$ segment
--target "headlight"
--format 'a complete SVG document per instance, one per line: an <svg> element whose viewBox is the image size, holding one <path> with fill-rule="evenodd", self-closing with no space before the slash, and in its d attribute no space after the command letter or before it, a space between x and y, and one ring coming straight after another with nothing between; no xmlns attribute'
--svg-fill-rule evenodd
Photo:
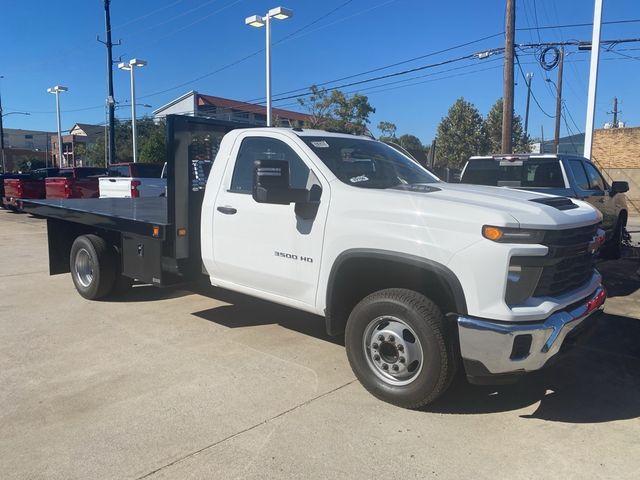
<svg viewBox="0 0 640 480"><path fill-rule="evenodd" d="M542 230L535 230L514 228L500 227L485 225L482 229L482 235L486 238L493 241L501 243L516 243L537 244L541 243L546 232Z"/></svg>

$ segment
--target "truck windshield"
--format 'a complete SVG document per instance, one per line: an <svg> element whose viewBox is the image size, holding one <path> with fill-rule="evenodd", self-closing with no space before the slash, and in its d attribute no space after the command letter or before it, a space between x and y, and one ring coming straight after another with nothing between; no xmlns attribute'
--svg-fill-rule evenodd
<svg viewBox="0 0 640 480"><path fill-rule="evenodd" d="M302 136L300 137L342 182L356 187L384 189L405 185L412 185L438 182L438 179L417 163L394 149L380 142L365 139L341 137L320 137Z"/></svg>
<svg viewBox="0 0 640 480"><path fill-rule="evenodd" d="M488 159L473 159L468 162L461 179L461 183L494 186L501 186L519 188L566 188L559 161L555 159L539 159L517 160L513 161Z"/></svg>

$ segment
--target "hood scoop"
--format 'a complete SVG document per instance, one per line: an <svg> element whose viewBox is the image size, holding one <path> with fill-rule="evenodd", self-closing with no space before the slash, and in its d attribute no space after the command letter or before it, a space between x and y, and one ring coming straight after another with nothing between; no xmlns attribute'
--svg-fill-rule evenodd
<svg viewBox="0 0 640 480"><path fill-rule="evenodd" d="M578 208L578 205L572 202L569 198L565 197L561 197L548 197L532 199L530 201L550 206L559 210L568 210Z"/></svg>

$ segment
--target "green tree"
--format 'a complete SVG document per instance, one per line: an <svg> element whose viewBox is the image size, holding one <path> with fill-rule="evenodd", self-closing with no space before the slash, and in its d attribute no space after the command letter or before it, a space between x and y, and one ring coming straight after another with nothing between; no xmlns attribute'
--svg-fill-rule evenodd
<svg viewBox="0 0 640 480"><path fill-rule="evenodd" d="M310 87L310 93L305 100L305 98L299 98L298 103L307 110L311 118L304 123L309 128L326 128L326 124L330 116L331 102L330 97L326 89L320 89L315 84Z"/></svg>
<svg viewBox="0 0 640 480"><path fill-rule="evenodd" d="M422 143L419 138L411 134L403 134L397 139L397 143L404 148L408 150L426 150L424 145Z"/></svg>
<svg viewBox="0 0 640 480"><path fill-rule="evenodd" d="M458 168L462 166L470 156L482 153L485 142L483 132L483 123L482 116L474 105L461 97L451 106L446 116L441 120L437 130L437 158L449 166Z"/></svg>
<svg viewBox="0 0 640 480"><path fill-rule="evenodd" d="M382 121L379 122L377 127L381 134L379 138L380 141L395 141L397 128L395 124L390 122Z"/></svg>
<svg viewBox="0 0 640 480"><path fill-rule="evenodd" d="M15 169L22 172L26 172L40 168L45 168L46 164L45 160L36 157L31 155L25 154L27 155L21 155L17 160Z"/></svg>
<svg viewBox="0 0 640 480"><path fill-rule="evenodd" d="M164 130L160 130L156 129L148 134L143 140L140 146L139 155L139 161L143 163L164 163L166 160L166 149L165 134Z"/></svg>
<svg viewBox="0 0 640 480"><path fill-rule="evenodd" d="M339 90L333 90L329 93L326 89L321 89L314 85L310 87L311 94L305 99L298 99L299 104L308 110L311 119L305 123L309 128L318 128L356 134L362 134L366 132L370 114L374 113L375 109L369 104L368 97L357 94L349 97Z"/></svg>
<svg viewBox="0 0 640 480"><path fill-rule="evenodd" d="M97 139L95 144L89 145L84 145L81 149L83 160L83 164L87 166L102 167L106 166L105 155L105 143L104 136L99 136Z"/></svg>
<svg viewBox="0 0 640 480"><path fill-rule="evenodd" d="M138 150L138 161L145 163L162 163L166 161L165 139L166 135L164 122L156 123L150 118L141 118L136 123ZM116 162L133 162L132 137L131 122L116 120L114 125L116 149ZM101 166L106 165L105 154L105 141L104 136L99 136L94 145L86 146L80 150L84 160L84 165Z"/></svg>
<svg viewBox="0 0 640 480"><path fill-rule="evenodd" d="M499 98L494 104L484 120L483 127L485 138L485 144L483 153L487 154L500 153L502 146L502 131L503 109L503 99ZM522 122L519 115L514 115L512 126L512 139L513 151L517 153L526 153L530 151L530 140L523 130Z"/></svg>

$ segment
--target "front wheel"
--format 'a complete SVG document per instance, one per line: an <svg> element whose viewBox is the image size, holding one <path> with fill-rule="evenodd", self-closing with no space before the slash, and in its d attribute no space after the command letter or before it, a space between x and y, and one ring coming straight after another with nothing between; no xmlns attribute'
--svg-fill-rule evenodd
<svg viewBox="0 0 640 480"><path fill-rule="evenodd" d="M445 331L444 317L437 305L423 295L410 290L400 289L385 289L367 296L353 309L346 326L345 341L349 362L357 378L370 393L388 403L407 408L418 408L432 402L447 389L455 373L456 367L454 351Z"/></svg>

